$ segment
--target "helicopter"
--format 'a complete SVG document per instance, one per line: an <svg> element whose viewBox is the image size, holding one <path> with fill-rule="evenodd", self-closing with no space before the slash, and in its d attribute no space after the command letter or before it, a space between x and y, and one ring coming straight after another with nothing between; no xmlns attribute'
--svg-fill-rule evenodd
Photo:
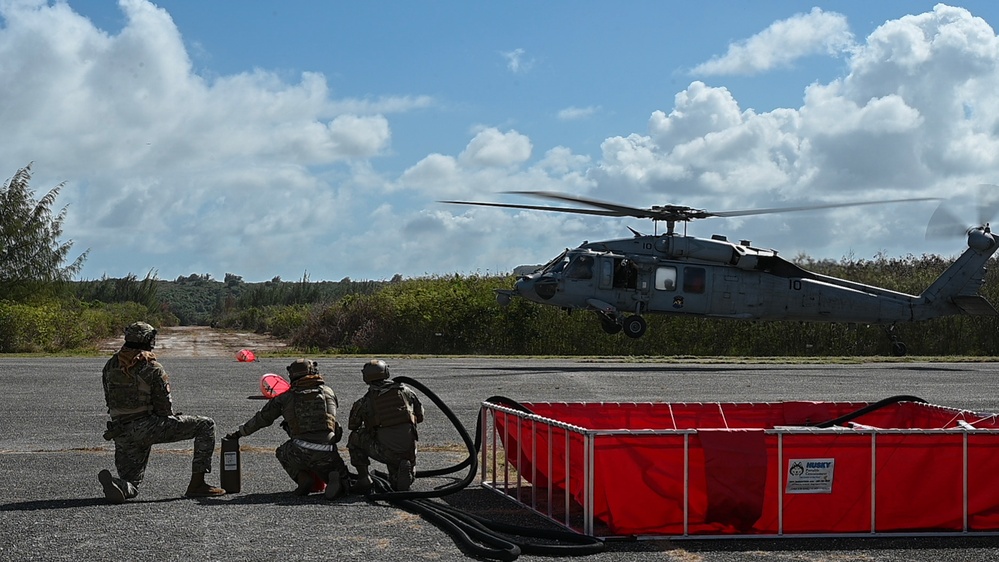
<svg viewBox="0 0 999 562"><path fill-rule="evenodd" d="M808 271L778 255L776 250L757 247L747 240L733 242L717 234L708 239L676 233L676 224L714 217L735 217L866 205L937 200L933 198L902 199L714 212L680 205L665 205L640 208L551 191L512 191L506 193L581 205L573 207L449 200L443 203L616 217L646 218L667 225L664 234L645 235L629 227L633 237L584 243L573 249L566 249L543 265L516 267L514 289L496 289L498 304L507 306L515 296L544 305L556 306L566 311L583 310L595 312L605 333L640 338L647 331L647 313L748 320L774 320L882 325L889 337L892 356L901 357L908 352L897 333L896 324L959 314L994 315L999 313L978 291L984 281L986 264L999 247L999 240L983 218L980 225L958 230L967 236L967 249L921 294L913 295ZM941 206L931 219L927 237L953 231L955 218Z"/></svg>

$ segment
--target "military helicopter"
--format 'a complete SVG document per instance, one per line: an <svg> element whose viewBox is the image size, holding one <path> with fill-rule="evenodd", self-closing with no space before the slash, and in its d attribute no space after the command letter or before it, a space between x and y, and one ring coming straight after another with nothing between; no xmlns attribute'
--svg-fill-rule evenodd
<svg viewBox="0 0 999 562"><path fill-rule="evenodd" d="M968 248L920 295L912 295L812 272L780 257L776 250L756 247L746 240L736 243L719 234L706 239L676 233L676 224L713 217L734 217L866 205L934 200L925 198L714 212L677 205L654 206L645 209L549 191L514 191L509 193L581 205L585 208L467 201L440 201L444 203L617 217L647 218L668 226L664 234L646 235L632 229L630 238L585 243L574 249L567 249L542 266L521 266L513 271L517 277L513 290L497 290L497 301L506 306L515 296L568 311L583 310L595 312L605 332L639 338L648 330L644 315L654 313L748 320L779 320L875 324L885 327L893 356L904 356L908 350L895 331L896 324L958 314L995 315L999 313L978 291L984 281L985 265L999 247L999 241L984 219L980 225L957 230L966 234ZM931 219L926 237L952 232L956 219L941 206Z"/></svg>

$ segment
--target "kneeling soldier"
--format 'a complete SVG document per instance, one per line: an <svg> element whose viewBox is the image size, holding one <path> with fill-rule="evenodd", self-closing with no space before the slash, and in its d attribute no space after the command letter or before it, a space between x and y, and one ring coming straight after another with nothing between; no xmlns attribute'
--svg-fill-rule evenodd
<svg viewBox="0 0 999 562"><path fill-rule="evenodd" d="M344 494L348 484L348 470L335 445L342 438L342 429L337 420L338 399L332 388L327 386L314 361L305 359L298 359L286 368L292 385L289 390L271 399L249 420L236 431L227 435L227 439L248 436L260 429L271 425L279 417L285 418L281 425L291 438L276 449L276 455L279 462L293 480L299 485L294 492L300 496L325 489L326 498L332 499Z"/></svg>
<svg viewBox="0 0 999 562"><path fill-rule="evenodd" d="M194 439L194 448L191 479L185 495L189 497L202 497L222 495L226 492L205 482L205 474L210 472L215 442L215 422L209 417L174 414L167 374L152 352L157 330L146 322L136 322L126 327L123 347L106 362L102 377L106 403L111 419L103 438L115 443L115 461L118 477L113 477L109 470L99 471L98 478L110 503L121 503L138 495L137 486L142 482L153 444L166 443Z"/></svg>
<svg viewBox="0 0 999 562"><path fill-rule="evenodd" d="M353 487L352 492L362 493L368 491L372 484L369 472L370 458L386 464L391 484L396 491L407 491L414 482L418 434L416 425L424 420L423 407L414 391L404 384L390 380L389 366L383 360L371 360L362 367L362 380L369 385L366 394L352 405L348 425L351 432L348 438L348 447L351 463L358 470L358 478Z"/></svg>

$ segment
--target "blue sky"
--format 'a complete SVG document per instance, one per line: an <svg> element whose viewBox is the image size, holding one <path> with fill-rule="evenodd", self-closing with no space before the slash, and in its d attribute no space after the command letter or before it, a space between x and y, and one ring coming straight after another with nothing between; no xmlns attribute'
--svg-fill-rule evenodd
<svg viewBox="0 0 999 562"><path fill-rule="evenodd" d="M153 273L165 280L196 273L241 275L246 281L297 280L382 279L456 273L507 273L518 265L539 263L586 240L628 237L628 226L649 233L653 226L640 221L444 205L441 199L537 203L502 191L551 190L638 206L681 204L717 211L912 197L955 197L959 215L974 223L974 185L999 182L999 44L992 26L999 21L999 5L989 1L953 4L844 1L822 4L791 2L253 2L109 1L0 0L0 176L6 178L33 161L32 187L40 194L65 181L57 204L69 206L64 230L76 253L90 250L81 278ZM923 240L932 202L692 222L689 233L705 237L715 233L815 259L958 253L963 240Z"/></svg>

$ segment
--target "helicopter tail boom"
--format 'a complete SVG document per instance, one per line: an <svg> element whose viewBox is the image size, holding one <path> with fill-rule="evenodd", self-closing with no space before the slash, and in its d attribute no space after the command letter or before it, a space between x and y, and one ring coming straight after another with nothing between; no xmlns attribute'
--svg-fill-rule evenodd
<svg viewBox="0 0 999 562"><path fill-rule="evenodd" d="M968 249L919 296L919 305L915 306L916 319L926 319L954 314L987 315L995 315L999 314L993 305L977 293L984 282L985 265L999 248L999 241L995 235L991 233L989 226L972 229L968 234Z"/></svg>

